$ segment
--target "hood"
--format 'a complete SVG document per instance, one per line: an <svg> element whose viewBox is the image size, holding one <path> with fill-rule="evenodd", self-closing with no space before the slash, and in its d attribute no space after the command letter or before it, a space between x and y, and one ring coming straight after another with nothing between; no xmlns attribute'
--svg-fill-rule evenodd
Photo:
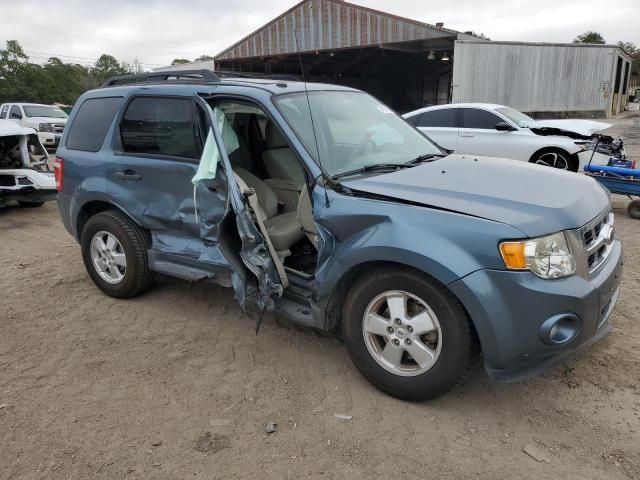
<svg viewBox="0 0 640 480"><path fill-rule="evenodd" d="M585 224L605 209L609 204L608 193L594 180L586 176L541 166L507 159L461 155L451 155L443 159L390 173L342 182L348 188L431 207L457 212L511 225L528 237L544 235L567 229L577 228Z"/></svg>
<svg viewBox="0 0 640 480"><path fill-rule="evenodd" d="M585 137L589 137L596 133L600 132L613 126L610 124L588 120L572 119L562 119L560 120L541 120L526 123L526 127L537 133L539 132L543 134L553 135L576 134Z"/></svg>
<svg viewBox="0 0 640 480"><path fill-rule="evenodd" d="M61 124L66 125L67 121L67 118L63 118L41 117L27 117L27 121L34 123L42 123Z"/></svg>
<svg viewBox="0 0 640 480"><path fill-rule="evenodd" d="M36 133L36 132L33 128L23 127L12 121L6 120L0 120L0 136L9 136L24 135L28 135Z"/></svg>

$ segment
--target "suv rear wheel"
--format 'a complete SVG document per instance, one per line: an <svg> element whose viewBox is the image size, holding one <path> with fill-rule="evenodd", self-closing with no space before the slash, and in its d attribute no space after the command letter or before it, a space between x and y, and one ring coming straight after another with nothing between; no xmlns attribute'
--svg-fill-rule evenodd
<svg viewBox="0 0 640 480"><path fill-rule="evenodd" d="M441 395L465 379L472 355L472 335L468 318L460 303L446 288L433 279L408 269L394 268L379 270L360 279L353 287L347 296L343 311L343 333L346 345L355 365L370 382L386 393L407 400L427 400Z"/></svg>
<svg viewBox="0 0 640 480"><path fill-rule="evenodd" d="M91 217L84 226L81 237L81 244L82 254L85 266L94 283L107 295L118 298L130 298L147 290L153 278L153 272L149 271L147 250L151 247L148 234L126 216L116 211L105 211Z"/></svg>

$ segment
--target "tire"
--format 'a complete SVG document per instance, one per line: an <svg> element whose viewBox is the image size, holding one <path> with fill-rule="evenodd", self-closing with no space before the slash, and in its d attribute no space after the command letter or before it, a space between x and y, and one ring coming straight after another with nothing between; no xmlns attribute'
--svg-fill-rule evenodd
<svg viewBox="0 0 640 480"><path fill-rule="evenodd" d="M630 217L634 219L640 219L640 200L634 200L629 203L629 204L627 208L627 211Z"/></svg>
<svg viewBox="0 0 640 480"><path fill-rule="evenodd" d="M564 150L556 148L546 148L535 153L530 160L530 163L541 164L541 165L548 166L559 169L574 172L578 172L578 163L577 158Z"/></svg>
<svg viewBox="0 0 640 480"><path fill-rule="evenodd" d="M43 206L45 202L43 201L34 202L28 201L18 201L18 203L21 207L26 208L35 208Z"/></svg>
<svg viewBox="0 0 640 480"><path fill-rule="evenodd" d="M464 309L457 299L443 286L432 278L409 269L401 268L382 268L360 278L350 290L343 308L342 331L346 346L357 369L377 388L397 398L412 401L429 400L442 395L465 380L472 359L474 341L469 320ZM401 365L393 371L389 365L384 366L374 352L385 352L392 342L398 341L401 350L419 346L423 349L427 343L416 336L417 328L408 334L410 323L419 316L408 315L397 325L392 317L390 304L384 305L392 296L388 296L380 303L382 309L376 316L389 321L379 323L388 334L389 327L396 328L394 334L396 338L373 335L366 331L369 327L364 314L376 308L377 303L389 293L410 295L407 305L419 306L416 298L427 305L421 314L436 315L433 325L438 327L437 332L433 331L427 334L437 338L437 343L430 343L430 351L436 353L429 366L425 369L409 356L408 349L402 354ZM407 343L409 334L414 338Z"/></svg>
<svg viewBox="0 0 640 480"><path fill-rule="evenodd" d="M97 214L88 219L82 231L81 238L81 247L84 264L92 280L101 291L110 296L117 298L130 298L140 294L148 289L153 279L153 272L149 269L148 258L148 250L151 244L149 234L122 213L115 211L106 211ZM100 272L97 265L103 265L100 260L94 261L96 252L92 249L92 245L99 244L99 240L103 240L103 244L107 246L110 237L114 238L117 245L111 249L111 259L118 257L124 266L120 265L117 260L107 269ZM120 275L111 275L111 272L118 272Z"/></svg>

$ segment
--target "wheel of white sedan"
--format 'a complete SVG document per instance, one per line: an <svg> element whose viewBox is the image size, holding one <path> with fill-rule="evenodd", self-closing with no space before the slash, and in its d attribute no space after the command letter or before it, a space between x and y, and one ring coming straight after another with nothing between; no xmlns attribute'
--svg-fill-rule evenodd
<svg viewBox="0 0 640 480"><path fill-rule="evenodd" d="M577 163L572 156L563 150L554 148L550 148L541 150L534 155L530 161L533 163L558 169L576 172L578 168Z"/></svg>

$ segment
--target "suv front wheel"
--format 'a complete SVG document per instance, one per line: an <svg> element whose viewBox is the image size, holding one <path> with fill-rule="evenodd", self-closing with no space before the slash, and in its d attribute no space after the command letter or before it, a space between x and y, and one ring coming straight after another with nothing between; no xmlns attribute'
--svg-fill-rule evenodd
<svg viewBox="0 0 640 480"><path fill-rule="evenodd" d="M126 216L116 211L106 211L92 216L87 222L82 230L81 241L82 256L87 271L95 284L107 295L118 298L130 298L147 290L153 278L153 272L149 270L147 252L150 247L150 242L148 234Z"/></svg>
<svg viewBox="0 0 640 480"><path fill-rule="evenodd" d="M442 395L465 378L472 355L472 335L468 318L461 304L446 288L433 279L411 270L400 268L384 268L362 277L349 292L343 310L343 333L346 345L355 365L370 382L388 394L407 400L426 400Z"/></svg>

